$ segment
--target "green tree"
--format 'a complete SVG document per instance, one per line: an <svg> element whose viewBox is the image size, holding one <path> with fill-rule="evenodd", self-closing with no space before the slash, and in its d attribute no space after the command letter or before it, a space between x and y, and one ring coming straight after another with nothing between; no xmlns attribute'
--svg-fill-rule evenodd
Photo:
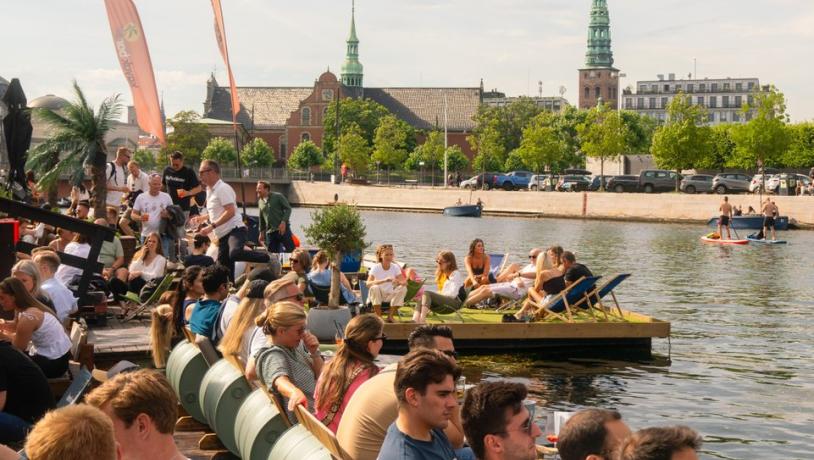
<svg viewBox="0 0 814 460"><path fill-rule="evenodd" d="M144 149L137 149L133 154L133 158L139 165L142 170L149 171L155 170L157 164L155 155L152 151Z"/></svg>
<svg viewBox="0 0 814 460"><path fill-rule="evenodd" d="M504 165L503 169L507 171L522 170L529 168L525 163L520 153L520 149L516 149L509 154Z"/></svg>
<svg viewBox="0 0 814 460"><path fill-rule="evenodd" d="M184 155L185 161L189 163L195 163L200 162L202 153L209 143L210 137L209 133L205 125L198 123L200 117L195 111L182 111L166 121L173 130L167 136L167 145L162 148L157 159L160 165L167 165L169 154L176 151L181 151Z"/></svg>
<svg viewBox="0 0 814 460"><path fill-rule="evenodd" d="M481 159L475 158L476 167L482 167L485 162L488 170L498 170L502 169L506 161L508 154L520 146L523 129L543 110L530 98L523 97L506 106L496 107L482 105L474 117L475 127L468 140Z"/></svg>
<svg viewBox="0 0 814 460"><path fill-rule="evenodd" d="M304 232L310 243L327 252L329 259L333 261L329 306L333 308L339 307L340 283L340 275L339 268L341 264L343 254L363 251L367 244L364 240L366 236L366 229L357 208L342 202L336 205L318 209L311 214L311 224L304 228ZM340 137L340 151L342 142ZM357 135L361 140L361 135Z"/></svg>
<svg viewBox="0 0 814 460"><path fill-rule="evenodd" d="M652 138L658 124L657 120L651 117L627 110L620 110L619 112L623 123L627 129L627 152L631 154L649 154L652 142Z"/></svg>
<svg viewBox="0 0 814 460"><path fill-rule="evenodd" d="M447 167L450 172L461 172L467 169L469 161L459 145L449 145L446 151L447 159Z"/></svg>
<svg viewBox="0 0 814 460"><path fill-rule="evenodd" d="M709 157L712 146L712 131L710 127L701 124L707 119L707 112L702 106L692 105L688 96L680 92L668 105L666 122L655 131L651 151L658 166L667 169L672 169L679 173L683 169L692 169L697 167L703 158ZM676 179L676 192L679 184Z"/></svg>
<svg viewBox="0 0 814 460"><path fill-rule="evenodd" d="M791 139L789 147L783 156L781 162L785 167L798 168L808 168L814 165L814 123L809 122L791 125L787 127Z"/></svg>
<svg viewBox="0 0 814 460"><path fill-rule="evenodd" d="M345 98L340 101L340 136L347 133L355 128L369 146L373 145L376 130L381 119L390 114L387 108L380 104L369 99L357 99ZM330 104L323 120L324 133L322 141L324 151L333 153L336 140L336 101ZM408 150L413 150L411 146Z"/></svg>
<svg viewBox="0 0 814 460"><path fill-rule="evenodd" d="M31 151L26 168L41 172L38 186L42 189L49 189L55 185L61 174L65 173L69 174L73 183L78 183L84 176L85 166L90 166L92 183L91 192L94 215L105 216L107 150L104 139L121 113L123 107L117 95L105 98L96 111L88 102L78 83L74 80L73 85L75 100L70 102L57 112L46 108L34 109L34 115L52 127L51 137ZM54 161L56 151L60 154L59 161Z"/></svg>
<svg viewBox="0 0 814 460"><path fill-rule="evenodd" d="M370 158L370 147L363 137L359 128L351 129L339 138L338 152L340 160L346 164L352 169L355 176L360 177L365 176L368 170Z"/></svg>
<svg viewBox="0 0 814 460"><path fill-rule="evenodd" d="M406 141L408 135L407 131L397 118L391 114L381 119L378 127L376 128L373 147L372 160L379 163L383 166L391 168L400 166L407 158Z"/></svg>
<svg viewBox="0 0 814 460"><path fill-rule="evenodd" d="M699 158L697 165L698 168L722 171L727 165L733 156L735 144L732 140L732 131L735 125L729 124L720 124L711 127L711 147L706 156Z"/></svg>
<svg viewBox="0 0 814 460"><path fill-rule="evenodd" d="M294 151L288 161L288 167L292 169L303 170L307 170L316 166L320 166L324 163L325 159L320 149L316 144L309 140L306 140L299 143Z"/></svg>
<svg viewBox="0 0 814 460"><path fill-rule="evenodd" d="M577 127L584 122L587 116L587 110L580 110L572 106L566 106L560 113L552 115L547 123L554 128L565 144L565 148L561 156L548 166L552 171L557 172L569 167L580 166L584 165L585 160L577 130Z"/></svg>
<svg viewBox="0 0 814 460"><path fill-rule="evenodd" d="M732 137L735 144L735 153L732 164L741 168L750 169L756 166L772 167L780 165L781 157L790 145L791 138L786 126L787 120L785 96L772 85L768 91L757 91L754 95L754 106L744 105L743 112L744 116L754 112L753 118L745 124L737 126L732 133Z"/></svg>
<svg viewBox="0 0 814 460"><path fill-rule="evenodd" d="M264 139L256 137L244 145L244 147L241 153L241 162L243 166L252 168L265 167L271 166L274 161L274 153L272 148L268 145Z"/></svg>
<svg viewBox="0 0 814 460"><path fill-rule="evenodd" d="M604 191L604 161L609 160L615 160L627 150L627 141L629 136L627 126L623 124L619 111L613 110L606 104L601 104L590 109L583 124L578 125L577 130L580 139L583 152L589 157L600 158L600 191Z"/></svg>
<svg viewBox="0 0 814 460"><path fill-rule="evenodd" d="M561 134L553 124L555 116L546 112L540 114L523 130L522 141L517 153L525 165L534 172L541 172L547 169L556 170L558 164L567 148L567 144L562 138Z"/></svg>
<svg viewBox="0 0 814 460"><path fill-rule="evenodd" d="M217 162L222 166L233 166L237 156L236 150L232 142L222 137L212 138L201 154L201 160L213 160Z"/></svg>
<svg viewBox="0 0 814 460"><path fill-rule="evenodd" d="M426 164L423 166L430 170L432 179L432 184L435 185L435 170L443 168L444 154L444 143L443 132L435 130L428 132L424 142L416 147L404 163L404 168L412 170L418 170L422 161Z"/></svg>

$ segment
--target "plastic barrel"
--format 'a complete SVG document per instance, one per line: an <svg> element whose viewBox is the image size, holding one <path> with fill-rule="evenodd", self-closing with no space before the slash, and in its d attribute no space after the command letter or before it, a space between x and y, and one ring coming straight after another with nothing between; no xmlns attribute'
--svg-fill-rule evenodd
<svg viewBox="0 0 814 460"><path fill-rule="evenodd" d="M266 460L275 443L288 428L276 407L263 389L256 389L247 398L237 413L234 428L235 438L240 457L245 460Z"/></svg>
<svg viewBox="0 0 814 460"><path fill-rule="evenodd" d="M235 432L234 427L238 410L251 392L251 388L242 374L230 363L224 360L220 360L211 367L200 382L199 401L208 425L214 430L225 447L235 455L239 455L235 439Z"/></svg>
<svg viewBox="0 0 814 460"><path fill-rule="evenodd" d="M295 425L286 431L277 441L266 460L331 460L332 457L330 453L306 428L301 425Z"/></svg>
<svg viewBox="0 0 814 460"><path fill-rule="evenodd" d="M195 346L184 339L174 347L169 356L166 367L166 375L181 404L187 413L197 421L203 423L207 423L202 410L199 400L200 383L209 368L200 350Z"/></svg>

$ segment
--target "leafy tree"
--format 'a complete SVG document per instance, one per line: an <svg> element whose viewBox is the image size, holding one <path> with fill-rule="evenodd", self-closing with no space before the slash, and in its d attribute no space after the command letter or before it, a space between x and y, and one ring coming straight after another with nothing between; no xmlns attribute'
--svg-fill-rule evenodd
<svg viewBox="0 0 814 460"><path fill-rule="evenodd" d="M150 171L155 170L157 164L155 155L152 151L144 149L137 149L133 155L133 159L138 163L140 168L145 171Z"/></svg>
<svg viewBox="0 0 814 460"><path fill-rule="evenodd" d="M217 162L222 166L230 166L234 164L237 156L236 150L232 142L222 137L216 137L211 139L211 140L201 154L201 160L213 160Z"/></svg>
<svg viewBox="0 0 814 460"><path fill-rule="evenodd" d="M711 127L711 147L706 156L699 158L697 166L698 168L723 171L733 156L735 144L732 140L732 131L735 125L729 124L720 124Z"/></svg>
<svg viewBox="0 0 814 460"><path fill-rule="evenodd" d="M521 98L507 106L499 107L481 106L474 118L475 127L468 140L479 156L483 155L480 160L475 160L477 166L482 166L485 161L488 170L502 169L506 161L508 154L519 147L523 130L543 109L537 106L535 102L529 98Z"/></svg>
<svg viewBox="0 0 814 460"><path fill-rule="evenodd" d="M184 155L185 161L189 163L195 163L200 162L202 153L209 143L210 136L205 125L198 123L200 117L195 111L182 111L166 121L172 127L172 131L167 136L167 145L161 149L158 159L159 165L165 165L169 163L167 159L172 152L177 151L181 151Z"/></svg>
<svg viewBox="0 0 814 460"><path fill-rule="evenodd" d="M311 214L311 224L304 228L304 232L310 243L327 252L329 259L333 261L332 268L331 288L329 298L329 307L338 309L340 290L340 274L339 270L343 254L361 251L368 245L364 240L366 236L366 229L357 208L340 202L336 205L318 209ZM342 138L340 138L340 151L342 148ZM361 135L356 134L361 140ZM355 135L350 133L345 135Z"/></svg>
<svg viewBox="0 0 814 460"><path fill-rule="evenodd" d="M256 137L244 145L244 147L241 153L241 163L246 167L267 167L273 164L274 160L274 150L268 145L264 139Z"/></svg>
<svg viewBox="0 0 814 460"><path fill-rule="evenodd" d="M519 149L516 149L509 154L504 165L504 170L508 171L521 170L527 169L528 167L523 160L522 156L519 153Z"/></svg>
<svg viewBox="0 0 814 460"><path fill-rule="evenodd" d="M577 131L577 127L584 122L587 116L587 110L580 110L572 106L568 106L559 113L552 115L548 122L551 126L555 128L560 138L565 144L565 148L561 156L548 166L552 171L557 172L569 167L584 165L585 160L584 154L581 150L580 140Z"/></svg>
<svg viewBox="0 0 814 460"><path fill-rule="evenodd" d="M762 164L764 167L780 165L781 157L789 146L791 140L786 125L788 117L786 113L786 106L784 94L771 85L768 91L757 91L754 95L754 108L744 104L744 116L750 113L755 113L754 117L747 123L739 126L732 131L732 137L735 143L735 153L732 164L741 168L749 169Z"/></svg>
<svg viewBox="0 0 814 460"><path fill-rule="evenodd" d="M396 117L391 114L381 118L375 133L372 160L378 162L383 166L390 168L397 167L403 163L407 157L406 142L408 132Z"/></svg>
<svg viewBox="0 0 814 460"><path fill-rule="evenodd" d="M374 143L375 132L381 119L390 114L387 108L380 104L369 99L357 99L345 98L340 101L340 136L354 129L354 124L369 147ZM324 130L323 139L323 150L327 152L333 152L336 139L336 103L334 102L329 105L323 121Z"/></svg>
<svg viewBox="0 0 814 460"><path fill-rule="evenodd" d="M83 92L75 80L73 86L76 99L57 111L44 108L34 109L34 114L53 128L51 137L31 151L26 168L41 172L38 186L43 189L47 189L55 185L61 174L65 173L69 174L73 183L78 183L84 176L85 166L90 166L92 185L91 190L92 202L95 215L105 215L107 150L104 139L121 113L123 107L117 95L106 98L96 111L88 102ZM60 161L55 161L55 152L60 152Z"/></svg>
<svg viewBox="0 0 814 460"><path fill-rule="evenodd" d="M658 124L657 120L651 117L627 110L620 110L619 113L622 119L622 123L626 126L628 135L626 140L627 148L627 152L633 154L649 154L653 135Z"/></svg>
<svg viewBox="0 0 814 460"><path fill-rule="evenodd" d="M559 162L567 148L567 144L552 123L555 116L549 113L541 113L523 130L522 141L517 153L527 167L533 171L538 173L548 169L559 169L552 166Z"/></svg>
<svg viewBox="0 0 814 460"><path fill-rule="evenodd" d="M615 160L627 150L628 131L627 126L623 124L622 119L618 111L612 109L605 103L592 108L588 112L585 122L577 127L583 151L588 156L600 159L600 176L604 178L604 163L606 159ZM604 180L600 180L600 190L604 192Z"/></svg>
<svg viewBox="0 0 814 460"><path fill-rule="evenodd" d="M814 123L808 122L787 126L791 140L789 147L782 158L782 164L787 167L798 168L807 168L814 164Z"/></svg>
<svg viewBox="0 0 814 460"><path fill-rule="evenodd" d="M428 132L425 141L421 145L417 146L404 163L404 168L417 171L420 167L420 162L424 162L426 166L431 172L433 186L435 183L435 173L436 169L442 169L444 160L444 143L443 132L435 130Z"/></svg>
<svg viewBox="0 0 814 460"><path fill-rule="evenodd" d="M312 167L324 164L325 158L317 145L308 139L299 143L289 159L288 164L289 168L302 170L306 170Z"/></svg>
<svg viewBox="0 0 814 460"><path fill-rule="evenodd" d="M666 123L657 129L654 135L651 151L658 166L667 169L675 170L680 173L681 169L692 169L699 165L701 159L709 157L712 146L712 131L710 127L701 124L707 117L706 111L702 106L692 105L688 96L680 92L668 105ZM675 186L677 191L679 186L678 179Z"/></svg>
<svg viewBox="0 0 814 460"><path fill-rule="evenodd" d="M447 159L447 166L449 171L460 172L465 170L469 166L469 161L459 145L449 145L446 151Z"/></svg>
<svg viewBox="0 0 814 460"><path fill-rule="evenodd" d="M338 148L339 158L351 168L357 177L363 176L367 173L370 159L370 148L363 136L360 129L357 127L351 130L339 137L339 143Z"/></svg>

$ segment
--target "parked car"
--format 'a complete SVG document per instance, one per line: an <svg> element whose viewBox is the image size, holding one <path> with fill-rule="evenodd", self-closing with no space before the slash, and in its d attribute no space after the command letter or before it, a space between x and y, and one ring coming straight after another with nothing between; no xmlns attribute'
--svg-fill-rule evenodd
<svg viewBox="0 0 814 460"><path fill-rule="evenodd" d="M713 176L704 174L698 174L686 176L680 181L679 191L690 194L699 193L709 193L713 190L712 186Z"/></svg>
<svg viewBox="0 0 814 460"><path fill-rule="evenodd" d="M567 175L562 177L561 177L557 185L557 190L562 192L573 191L571 192L582 191L586 191L590 186L591 180L588 176L582 175Z"/></svg>
<svg viewBox="0 0 814 460"><path fill-rule="evenodd" d="M713 179L712 188L717 194L735 193L748 192L750 187L751 179L750 177L744 174L736 173L719 173Z"/></svg>
<svg viewBox="0 0 814 460"><path fill-rule="evenodd" d="M677 181L683 177L673 171L665 170L653 170L642 170L639 176L639 190L640 190L646 193L661 192L667 192L675 190Z"/></svg>
<svg viewBox="0 0 814 460"><path fill-rule="evenodd" d="M505 175L501 175L497 186L506 190L522 189L523 190L527 189L533 173L526 171L512 171Z"/></svg>
<svg viewBox="0 0 814 460"><path fill-rule="evenodd" d="M637 192L639 189L639 176L635 175L619 175L611 178L607 184L607 189L616 193L631 192Z"/></svg>
<svg viewBox="0 0 814 460"><path fill-rule="evenodd" d="M488 172L479 174L461 182L460 188L469 189L479 189L483 188L487 190L493 188L498 181L498 177L502 175L498 174L500 173ZM483 183L483 178L485 175L485 186Z"/></svg>
<svg viewBox="0 0 814 460"><path fill-rule="evenodd" d="M555 174L537 174L531 176L528 186L528 190L535 191L539 190L544 191L549 191L553 190L559 180L559 176Z"/></svg>
<svg viewBox="0 0 814 460"><path fill-rule="evenodd" d="M588 189L590 191L600 191L600 181L602 176L598 175L594 176ZM615 176L608 175L604 175L605 191L609 190L609 181Z"/></svg>
<svg viewBox="0 0 814 460"><path fill-rule="evenodd" d="M810 177L800 174L796 174L796 177L798 184L801 184L801 195L812 195L812 181Z"/></svg>
<svg viewBox="0 0 814 460"><path fill-rule="evenodd" d="M775 193L779 187L780 178L778 174L766 174L766 181L765 190L771 193ZM759 193L760 189L763 184L763 174L755 174L752 178L748 190L751 193Z"/></svg>

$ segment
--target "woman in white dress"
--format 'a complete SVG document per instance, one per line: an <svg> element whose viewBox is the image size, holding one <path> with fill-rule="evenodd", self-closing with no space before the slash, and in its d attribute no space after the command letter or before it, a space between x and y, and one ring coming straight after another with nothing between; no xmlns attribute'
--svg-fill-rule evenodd
<svg viewBox="0 0 814 460"><path fill-rule="evenodd" d="M128 282L130 291L137 293L151 280L157 278L161 278L165 275L166 269L166 259L163 255L159 234L154 232L148 235L140 251L135 254L128 269L129 273Z"/></svg>

